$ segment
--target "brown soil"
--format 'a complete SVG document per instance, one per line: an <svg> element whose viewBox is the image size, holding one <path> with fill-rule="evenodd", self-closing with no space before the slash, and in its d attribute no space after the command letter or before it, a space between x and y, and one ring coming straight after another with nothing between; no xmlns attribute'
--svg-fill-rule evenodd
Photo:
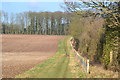
<svg viewBox="0 0 120 80"><path fill-rule="evenodd" d="M2 59L3 57L2 62L2 73L4 78L12 78L21 73L30 69L36 65L39 64L54 55L55 52L56 54L57 49L57 45L59 40L63 38L65 36L57 36L53 35L55 36L41 35L2 35Z"/></svg>

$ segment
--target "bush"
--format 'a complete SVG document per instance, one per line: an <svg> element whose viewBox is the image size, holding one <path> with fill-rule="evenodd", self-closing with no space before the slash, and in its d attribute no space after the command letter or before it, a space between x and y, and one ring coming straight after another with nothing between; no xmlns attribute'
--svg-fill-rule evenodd
<svg viewBox="0 0 120 80"><path fill-rule="evenodd" d="M80 40L76 42L80 42L76 44L78 48L79 52L81 52L83 56L87 57L88 58L92 61L94 60L94 55L96 54L97 50L97 45L100 39L101 35L103 32L103 21L105 21L101 18L97 17L98 18L90 17L83 18L81 17L76 15L76 17L75 15L72 19L72 22L70 24L69 32L76 40Z"/></svg>

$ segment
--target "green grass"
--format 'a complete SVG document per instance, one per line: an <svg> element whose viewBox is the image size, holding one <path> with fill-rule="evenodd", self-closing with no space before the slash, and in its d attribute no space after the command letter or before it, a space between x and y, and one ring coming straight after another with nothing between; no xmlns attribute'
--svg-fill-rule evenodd
<svg viewBox="0 0 120 80"><path fill-rule="evenodd" d="M48 60L41 64L36 66L33 68L21 74L16 76L16 78L66 78L71 76L70 74L70 70L68 70L69 58L69 56L66 56L66 52L68 52L64 50L66 49L67 51L67 46L66 44L68 43L66 43L69 38L70 37L66 37L66 38L60 41L59 42L58 48L58 52L52 57L48 59Z"/></svg>

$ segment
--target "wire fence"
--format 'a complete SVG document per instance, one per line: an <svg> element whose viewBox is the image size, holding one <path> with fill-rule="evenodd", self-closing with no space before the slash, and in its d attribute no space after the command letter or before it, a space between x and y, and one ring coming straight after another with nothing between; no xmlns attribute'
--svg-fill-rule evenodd
<svg viewBox="0 0 120 80"><path fill-rule="evenodd" d="M89 63L89 59L86 59L83 57L73 48L72 41L73 38L70 39L70 45L71 43L72 50L76 55L77 58L83 66L83 67L85 71L85 72L89 73L90 72L89 67L90 66Z"/></svg>

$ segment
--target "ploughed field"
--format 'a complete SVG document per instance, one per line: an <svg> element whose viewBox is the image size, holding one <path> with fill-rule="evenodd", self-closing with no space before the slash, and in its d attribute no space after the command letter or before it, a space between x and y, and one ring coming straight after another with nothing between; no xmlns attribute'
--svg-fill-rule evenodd
<svg viewBox="0 0 120 80"><path fill-rule="evenodd" d="M52 35L53 36L45 35L2 35L2 74L4 78L12 78L19 74L24 72L30 69L36 65L41 63L49 58L55 54L57 50L58 45L58 41L66 36L62 36Z"/></svg>

